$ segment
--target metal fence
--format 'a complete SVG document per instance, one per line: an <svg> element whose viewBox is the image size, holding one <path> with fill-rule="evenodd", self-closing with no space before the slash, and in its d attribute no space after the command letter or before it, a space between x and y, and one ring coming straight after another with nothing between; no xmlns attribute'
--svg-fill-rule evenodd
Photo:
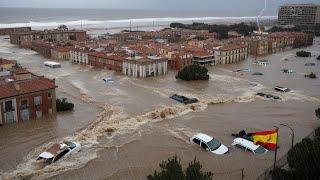
<svg viewBox="0 0 320 180"><path fill-rule="evenodd" d="M262 173L256 180L271 180L272 178L272 170L274 169L273 165L271 166L265 170L266 171ZM285 155L278 160L277 159L276 166L278 168L283 168L288 165L287 159L288 153L285 154ZM313 130L313 132L309 134L309 135L305 137L307 138L314 139L315 137L315 133Z"/></svg>

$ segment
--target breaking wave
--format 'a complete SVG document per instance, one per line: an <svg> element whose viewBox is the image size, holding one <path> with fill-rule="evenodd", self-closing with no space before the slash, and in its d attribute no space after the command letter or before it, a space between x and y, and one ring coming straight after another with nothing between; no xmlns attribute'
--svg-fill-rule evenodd
<svg viewBox="0 0 320 180"><path fill-rule="evenodd" d="M160 18L152 18L130 19L108 20L79 20L71 21L49 22L35 22L31 21L27 23L0 24L0 28L6 28L17 27L30 26L37 29L54 27L58 27L59 25L64 24L70 27L77 28L81 27L86 28L106 28L104 27L113 28L120 28L129 27L130 23L135 26L153 26L154 24L159 25L168 25L172 22L191 22L195 21L208 22L217 22L228 21L232 22L245 21L251 21L257 18L253 16L247 16L245 17L201 17L179 18L172 17ZM262 19L276 19L276 16L263 16Z"/></svg>

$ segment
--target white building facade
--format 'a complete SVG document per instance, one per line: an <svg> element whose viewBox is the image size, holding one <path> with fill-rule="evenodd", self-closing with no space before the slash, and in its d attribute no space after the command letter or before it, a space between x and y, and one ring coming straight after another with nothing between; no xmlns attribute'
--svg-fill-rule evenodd
<svg viewBox="0 0 320 180"><path fill-rule="evenodd" d="M239 62L247 59L248 57L248 49L246 45L224 45L226 46L221 46L214 49L214 51L215 61L219 64L230 64Z"/></svg>
<svg viewBox="0 0 320 180"><path fill-rule="evenodd" d="M73 49L71 50L70 51L70 60L72 63L79 64L85 64L85 65L89 64L88 53L87 51L78 50Z"/></svg>
<svg viewBox="0 0 320 180"><path fill-rule="evenodd" d="M138 78L143 78L155 76L164 75L168 73L168 62L166 59L156 58L152 57L154 58L146 58L148 59L142 58L129 58L123 62L123 74L127 75L128 76L132 76Z"/></svg>

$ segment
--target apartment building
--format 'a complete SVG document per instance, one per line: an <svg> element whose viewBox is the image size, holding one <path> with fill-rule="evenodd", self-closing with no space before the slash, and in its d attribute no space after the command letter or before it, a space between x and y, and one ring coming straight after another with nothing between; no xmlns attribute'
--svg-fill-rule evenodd
<svg viewBox="0 0 320 180"><path fill-rule="evenodd" d="M104 52L92 52L88 54L89 64L89 65L95 67L93 68L103 69L112 70L120 72L122 71L123 60L126 58L115 54L108 54Z"/></svg>
<svg viewBox="0 0 320 180"><path fill-rule="evenodd" d="M9 35L13 33L26 32L31 31L31 27L18 27L14 28L0 28L0 36Z"/></svg>
<svg viewBox="0 0 320 180"><path fill-rule="evenodd" d="M50 42L58 42L79 41L85 41L87 37L86 35L86 31L74 30L46 30L44 31L34 31L22 32L12 33L10 36L10 40L12 44L14 44L18 45L22 48L31 48L32 44L32 42L38 40L42 40Z"/></svg>
<svg viewBox="0 0 320 180"><path fill-rule="evenodd" d="M81 64L88 65L89 63L88 53L91 52L88 49L84 48L71 48L69 54L70 52L69 58L70 56L70 61L73 63L77 64Z"/></svg>
<svg viewBox="0 0 320 180"><path fill-rule="evenodd" d="M167 74L168 70L168 62L167 60L160 57L151 56L145 57L136 56L134 57L130 57L124 60L123 63L122 70L123 74L127 75L128 76L132 76L138 78L154 77L156 76L163 75Z"/></svg>
<svg viewBox="0 0 320 180"><path fill-rule="evenodd" d="M52 48L51 51L51 58L57 60L69 60L70 58L70 54L69 50L70 52L69 48L63 47L54 47L56 48Z"/></svg>
<svg viewBox="0 0 320 180"><path fill-rule="evenodd" d="M47 114L54 114L56 111L56 96L55 91L56 87L54 80L50 80L44 77L40 77L32 74L25 69L21 68L16 69L12 69L10 74L0 75L0 125L26 121L29 121L30 119L39 118Z"/></svg>
<svg viewBox="0 0 320 180"><path fill-rule="evenodd" d="M239 62L247 59L248 57L248 49L246 45L234 44L229 44L221 46L220 46L214 49L214 57L217 64L230 64Z"/></svg>
<svg viewBox="0 0 320 180"><path fill-rule="evenodd" d="M320 24L320 5L312 4L288 4L280 7L278 15L278 22L280 25L289 26L287 25L292 26L292 25L306 27L306 28L315 26L316 24Z"/></svg>

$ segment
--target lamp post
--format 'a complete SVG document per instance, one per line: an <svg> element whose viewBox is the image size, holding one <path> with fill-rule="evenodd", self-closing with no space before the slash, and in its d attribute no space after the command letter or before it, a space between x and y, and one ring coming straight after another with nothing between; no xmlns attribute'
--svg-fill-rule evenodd
<svg viewBox="0 0 320 180"><path fill-rule="evenodd" d="M275 127L277 132L276 143L276 147L274 157L274 170L276 167L277 156L278 142L278 137L279 135L278 130L279 132L279 127L275 126L273 127Z"/></svg>
<svg viewBox="0 0 320 180"><path fill-rule="evenodd" d="M292 139L291 146L291 150L293 148L294 144L294 134L295 136L293 128L292 129L289 125L285 124L283 124L283 123L279 125L284 126L290 129L291 131Z"/></svg>

